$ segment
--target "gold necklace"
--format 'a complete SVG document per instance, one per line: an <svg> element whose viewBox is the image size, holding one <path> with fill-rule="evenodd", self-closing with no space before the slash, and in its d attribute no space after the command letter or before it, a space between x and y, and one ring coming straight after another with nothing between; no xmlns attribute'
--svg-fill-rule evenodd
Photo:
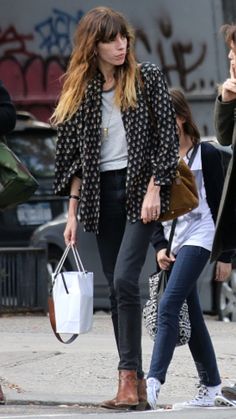
<svg viewBox="0 0 236 419"><path fill-rule="evenodd" d="M114 106L114 102L113 104L106 124L103 128L102 126L102 136L103 140L107 140L109 136L109 132L110 124L113 112Z"/></svg>

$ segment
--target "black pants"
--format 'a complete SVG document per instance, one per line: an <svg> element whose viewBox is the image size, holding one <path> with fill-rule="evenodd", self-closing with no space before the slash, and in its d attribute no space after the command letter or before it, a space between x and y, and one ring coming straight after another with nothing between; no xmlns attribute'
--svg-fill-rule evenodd
<svg viewBox="0 0 236 419"><path fill-rule="evenodd" d="M143 377L141 353L141 320L142 316L141 307L139 285L139 277L145 260L150 238L152 234L154 226L153 222L145 225L142 221L131 223L127 221L125 206L125 192L126 170L121 170L105 172L101 174L101 193L100 214L99 233L97 236L97 241L102 263L103 269L109 285L112 319L116 341L120 359L118 369L136 370L139 378Z"/></svg>

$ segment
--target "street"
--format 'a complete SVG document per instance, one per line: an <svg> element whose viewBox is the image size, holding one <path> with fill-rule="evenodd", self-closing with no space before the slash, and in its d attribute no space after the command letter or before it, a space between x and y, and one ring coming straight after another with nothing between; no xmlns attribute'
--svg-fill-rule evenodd
<svg viewBox="0 0 236 419"><path fill-rule="evenodd" d="M64 418L68 416L79 419L84 417L97 415L101 418L109 418L117 414L119 418L169 417L176 419L196 419L236 419L236 410L228 408L187 409L179 411L165 410L138 412L109 411L100 408L99 404L102 400L114 397L117 387L117 377L116 366L118 361L109 314L104 312L97 312L94 316L94 324L91 332L80 336L72 345L64 345L57 341L52 332L48 317L35 315L24 315L0 317L0 332L1 336L0 359L0 382L7 399L8 404L0 407L0 418L18 419L25 418ZM186 400L194 396L196 391L195 385L197 381L196 371L187 346L176 349L168 374L166 383L161 390L159 401L161 407ZM225 323L217 321L214 317L206 317L208 327L212 337L216 352L223 385L235 383L236 379L236 323ZM145 373L148 369L153 343L143 330L143 356Z"/></svg>

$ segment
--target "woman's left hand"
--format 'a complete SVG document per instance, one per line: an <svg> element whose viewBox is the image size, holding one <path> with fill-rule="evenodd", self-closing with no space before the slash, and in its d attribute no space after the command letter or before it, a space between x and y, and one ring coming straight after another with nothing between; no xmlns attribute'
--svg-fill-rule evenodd
<svg viewBox="0 0 236 419"><path fill-rule="evenodd" d="M215 279L216 281L223 282L223 281L227 280L231 273L232 269L232 264L230 263L226 263L218 261L216 264Z"/></svg>
<svg viewBox="0 0 236 419"><path fill-rule="evenodd" d="M144 224L148 223L149 222L158 220L158 219L160 215L160 187L155 185L152 177L149 183L148 188L143 201L141 213L141 220L142 218Z"/></svg>

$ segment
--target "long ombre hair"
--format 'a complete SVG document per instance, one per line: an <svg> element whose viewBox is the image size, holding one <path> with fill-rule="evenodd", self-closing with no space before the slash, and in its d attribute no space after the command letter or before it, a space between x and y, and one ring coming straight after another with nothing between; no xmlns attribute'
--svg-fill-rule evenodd
<svg viewBox="0 0 236 419"><path fill-rule="evenodd" d="M135 107L137 98L136 94L135 83L137 75L137 64L134 51L134 32L126 20L123 15L107 7L96 7L88 12L80 21L75 34L74 42L74 46L66 73L64 75L64 82L61 94L55 110L51 118L53 125L71 119L83 100L88 82L94 77L98 68L97 59L95 51L99 42L108 42L114 40L117 34L127 37L127 51L124 65L115 67L115 79L116 83L115 92L115 104L123 109L130 107Z"/></svg>
<svg viewBox="0 0 236 419"><path fill-rule="evenodd" d="M185 122L183 124L183 129L185 134L189 135L194 146L195 145L200 142L200 133L193 119L192 113L190 107L184 94L180 89L175 88L171 88L169 92L171 97L174 109L177 116L180 117L184 118Z"/></svg>

